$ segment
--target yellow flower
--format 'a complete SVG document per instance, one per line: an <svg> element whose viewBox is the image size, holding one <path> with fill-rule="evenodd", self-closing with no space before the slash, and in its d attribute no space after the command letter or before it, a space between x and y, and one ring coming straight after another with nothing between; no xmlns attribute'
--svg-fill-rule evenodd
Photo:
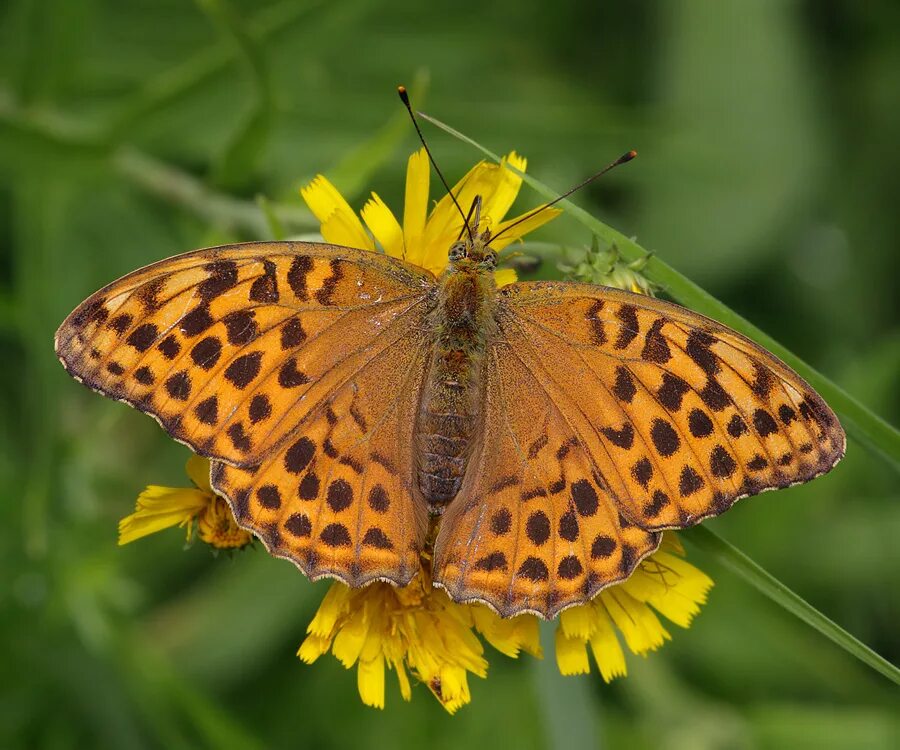
<svg viewBox="0 0 900 750"><path fill-rule="evenodd" d="M444 592L431 586L429 569L424 567L407 587L399 589L380 581L356 590L339 583L332 584L307 630L308 635L297 652L301 660L310 664L329 651L348 669L356 664L359 695L366 705L383 708L385 704L385 667L396 671L401 696L407 701L412 698L408 669L414 678L426 684L434 695L451 714L471 699L467 680L469 672L482 678L486 676L488 664L476 631L503 653L515 657L522 649L540 656L537 622L532 616L504 621L485 607L456 605Z"/></svg>
<svg viewBox="0 0 900 750"><path fill-rule="evenodd" d="M671 637L655 613L686 629L705 601L713 582L707 575L684 560L684 551L675 534L666 533L658 551L644 560L628 580L604 590L590 603L565 610L560 616L556 634L556 656L559 669L563 675L585 674L590 671L587 649L588 645L605 682L626 674L625 658L616 631L621 634L629 650L638 655L644 655L658 648Z"/></svg>
<svg viewBox="0 0 900 750"><path fill-rule="evenodd" d="M174 526L186 528L186 539L190 539L196 522L199 539L217 548L238 548L246 546L252 539L251 535L238 527L226 502L212 491L209 480L210 463L207 459L194 455L187 461L186 471L195 486L191 488L175 488L150 485L138 497L135 512L121 520L119 524L119 544L124 545L143 537Z"/></svg>
<svg viewBox="0 0 900 750"><path fill-rule="evenodd" d="M405 201L402 225L380 197L374 191L361 212L365 226L333 185L321 174L301 190L301 194L312 212L321 223L321 233L326 242L375 251L378 245L390 256L401 258L438 274L446 267L448 249L463 231L463 220L448 194L442 197L429 214L430 163L423 148L408 158ZM482 198L481 228L489 227L494 236L523 217L503 220L518 194L523 179L508 167L524 172L528 163L525 158L511 151L499 165L481 161L452 189L459 204L466 212L477 195ZM524 221L491 244L497 252L555 217L561 212L551 207ZM495 272L497 284L501 286L517 280L513 269L502 269Z"/></svg>

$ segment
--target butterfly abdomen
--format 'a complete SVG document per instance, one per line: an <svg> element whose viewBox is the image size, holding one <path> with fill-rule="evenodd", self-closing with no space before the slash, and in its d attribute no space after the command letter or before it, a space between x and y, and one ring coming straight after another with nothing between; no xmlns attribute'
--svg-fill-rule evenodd
<svg viewBox="0 0 900 750"><path fill-rule="evenodd" d="M430 320L435 342L434 354L421 399L416 429L418 484L420 492L433 511L438 512L458 493L467 467L471 446L480 415L482 395L481 387L484 356L487 342L494 328L494 284L492 275L473 271L447 274L442 281L436 306Z"/></svg>

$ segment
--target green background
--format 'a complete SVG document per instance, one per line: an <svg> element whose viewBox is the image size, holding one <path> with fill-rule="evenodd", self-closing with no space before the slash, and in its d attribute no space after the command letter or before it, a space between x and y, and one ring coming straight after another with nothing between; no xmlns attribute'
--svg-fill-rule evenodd
<svg viewBox="0 0 900 750"><path fill-rule="evenodd" d="M126 0L6 0L0 4L0 525L0 747L459 747L491 741L514 747L757 748L888 748L900 746L897 689L693 549L690 558L717 580L709 603L692 627L647 659L628 657L630 676L607 687L598 676L562 679L550 659L513 661L493 652L488 680L472 679L473 703L449 718L421 685L405 705L390 674L384 713L360 705L354 676L329 656L308 668L293 656L327 583L311 585L290 565L255 551L215 557L201 544L184 552L178 531L117 549L116 525L145 483L182 485L185 453L144 416L86 391L67 377L52 355L52 333L68 311L99 286L143 264L199 246L272 236L255 200L265 194L291 235L317 230L295 190L318 171L328 174L357 208L373 188L399 209L407 154L417 145L393 89L407 82L423 109L499 152L518 149L541 181L564 190L630 147L641 157L578 195L577 202L677 267L894 424L900 411L900 330L897 311L900 168L898 5L887 0L629 2L343 2ZM900 660L900 515L896 472L852 441L845 461L823 480L745 502L710 525L887 659ZM443 170L453 181L480 157L472 148L426 125ZM591 240L582 226L563 216L539 237L583 247ZM526 188L517 205L523 209L540 201Z"/></svg>

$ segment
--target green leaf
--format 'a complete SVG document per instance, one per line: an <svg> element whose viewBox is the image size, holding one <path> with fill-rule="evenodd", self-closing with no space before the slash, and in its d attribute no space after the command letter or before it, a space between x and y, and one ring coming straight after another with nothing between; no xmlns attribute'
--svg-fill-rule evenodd
<svg viewBox="0 0 900 750"><path fill-rule="evenodd" d="M713 318L750 338L779 357L809 382L837 413L846 432L868 449L880 455L900 471L900 431L882 419L837 385L700 287L654 255L647 261L644 274L659 285L674 299L695 311ZM610 244L615 244L625 259L636 260L647 255L647 251L630 238L601 222L585 210L564 199L560 204L577 220L598 236ZM424 119L476 148L492 160L500 162L499 156L453 128L427 115L421 115ZM519 173L527 184L550 201L560 194L527 174Z"/></svg>
<svg viewBox="0 0 900 750"><path fill-rule="evenodd" d="M820 612L738 549L705 526L698 526L680 533L682 537L717 560L726 567L739 575L775 603L794 615L870 667L900 686L900 670Z"/></svg>

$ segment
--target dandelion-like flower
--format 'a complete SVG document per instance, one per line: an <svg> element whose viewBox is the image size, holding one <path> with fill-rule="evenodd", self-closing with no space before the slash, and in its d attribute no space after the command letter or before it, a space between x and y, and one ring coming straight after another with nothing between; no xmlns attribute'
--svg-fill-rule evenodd
<svg viewBox="0 0 900 750"><path fill-rule="evenodd" d="M396 672L402 698L409 701L412 693L407 669L425 685L451 714L469 701L468 673L485 678L488 666L483 647L474 631L481 633L494 647L513 657L522 649L539 656L537 621L529 617L503 622L484 607L457 606L443 591L432 588L427 564L407 587L399 588L378 582L358 590L338 583L331 586L308 629L308 634L297 655L308 664L329 651L347 668L358 665L358 689L364 704L381 708L385 705L385 665Z"/></svg>
<svg viewBox="0 0 900 750"><path fill-rule="evenodd" d="M321 223L321 233L326 242L362 249L377 250L379 246L389 256L400 258L439 274L446 267L448 248L464 231L463 220L449 195L443 196L429 214L430 165L424 148L412 155L408 161L404 209L402 224L374 191L361 212L363 224L334 186L321 174L300 191L313 214ZM482 201L481 224L496 236L524 217L520 216L504 220L521 188L522 178L508 167L525 172L528 160L512 151L497 164L479 162L452 189L460 206L467 207L480 195ZM561 212L551 208L527 218L490 244L498 251L556 217ZM497 286L502 286L517 280L513 269L499 269L495 274Z"/></svg>
<svg viewBox="0 0 900 750"><path fill-rule="evenodd" d="M237 526L227 502L212 491L209 480L210 464L207 459L194 455L186 462L186 473L195 486L178 488L150 485L138 496L135 512L122 519L119 524L119 544L124 545L151 534L176 526L186 529L186 538L190 540L195 527L199 538L213 547L223 549L244 547L252 541L251 534Z"/></svg>

